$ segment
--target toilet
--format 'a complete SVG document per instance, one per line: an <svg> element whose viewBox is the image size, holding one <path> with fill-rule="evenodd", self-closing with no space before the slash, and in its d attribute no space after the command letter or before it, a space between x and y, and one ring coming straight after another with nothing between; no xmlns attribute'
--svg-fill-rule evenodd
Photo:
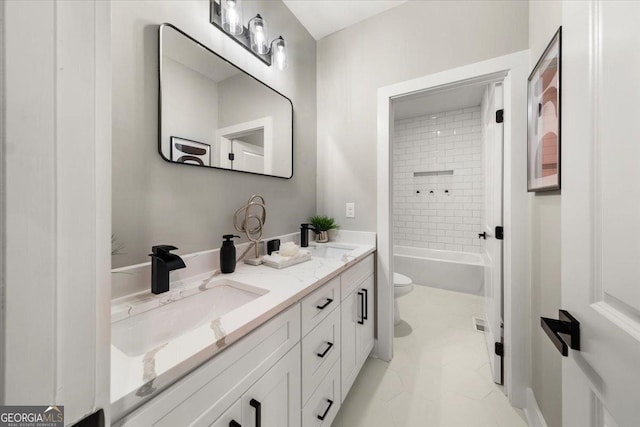
<svg viewBox="0 0 640 427"><path fill-rule="evenodd" d="M413 290L413 284L412 279L402 274L394 272L394 324L398 325L401 321L397 299L409 293Z"/></svg>

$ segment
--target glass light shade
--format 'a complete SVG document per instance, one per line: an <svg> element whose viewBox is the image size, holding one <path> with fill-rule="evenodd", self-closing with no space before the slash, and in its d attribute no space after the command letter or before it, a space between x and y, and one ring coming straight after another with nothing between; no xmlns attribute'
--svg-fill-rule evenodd
<svg viewBox="0 0 640 427"><path fill-rule="evenodd" d="M285 42L281 35L272 42L271 49L271 54L272 64L279 70L284 70L287 66L287 58Z"/></svg>
<svg viewBox="0 0 640 427"><path fill-rule="evenodd" d="M222 28L228 33L234 35L238 35L242 34L244 30L243 26L242 5L241 0L221 0L221 12Z"/></svg>
<svg viewBox="0 0 640 427"><path fill-rule="evenodd" d="M250 45L252 50L257 53L262 54L266 54L269 52L268 37L266 23L259 14L252 18L249 22L249 31Z"/></svg>

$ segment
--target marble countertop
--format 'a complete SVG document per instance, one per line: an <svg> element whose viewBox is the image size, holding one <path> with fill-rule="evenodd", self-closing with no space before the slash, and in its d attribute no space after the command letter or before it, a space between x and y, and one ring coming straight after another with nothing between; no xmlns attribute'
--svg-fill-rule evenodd
<svg viewBox="0 0 640 427"><path fill-rule="evenodd" d="M216 270L201 274L172 283L170 291L160 295L154 295L147 291L116 299L112 303L111 387L112 417L117 419L144 403L162 390L246 335L370 254L375 251L375 246L363 244L348 244L355 249L341 260L314 257L310 260L284 269L276 269L262 265L252 266L239 262L233 274L221 274ZM123 344L114 341L114 328L120 327L119 336L127 335L126 329L145 330L147 322L153 322L153 312L180 301L188 306L206 295L221 279L245 285L247 291L264 294L230 312L204 321L197 327L182 333L167 336L166 342L158 341L149 348L136 342L132 345L139 347L137 351L122 351ZM141 339L130 333L130 342ZM164 326L150 323L149 328L161 328ZM171 318L161 319L166 322L172 322Z"/></svg>

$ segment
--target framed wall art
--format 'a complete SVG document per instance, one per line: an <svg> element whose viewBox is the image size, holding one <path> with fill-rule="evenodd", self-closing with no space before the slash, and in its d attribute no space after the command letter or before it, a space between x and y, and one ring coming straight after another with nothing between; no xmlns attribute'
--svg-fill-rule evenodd
<svg viewBox="0 0 640 427"><path fill-rule="evenodd" d="M560 27L541 56L528 79L528 191L533 192L559 190L561 171L560 167L561 127L561 40L562 28Z"/></svg>
<svg viewBox="0 0 640 427"><path fill-rule="evenodd" d="M173 136L171 136L171 161L202 166L211 166L210 145L195 141Z"/></svg>

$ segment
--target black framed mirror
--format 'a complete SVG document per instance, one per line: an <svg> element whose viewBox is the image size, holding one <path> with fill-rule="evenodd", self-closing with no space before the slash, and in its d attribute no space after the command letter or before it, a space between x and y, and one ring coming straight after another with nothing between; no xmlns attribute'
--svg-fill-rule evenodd
<svg viewBox="0 0 640 427"><path fill-rule="evenodd" d="M238 67L172 25L166 23L159 26L159 153L166 160L170 162L285 178L293 177L293 106L291 100Z"/></svg>

